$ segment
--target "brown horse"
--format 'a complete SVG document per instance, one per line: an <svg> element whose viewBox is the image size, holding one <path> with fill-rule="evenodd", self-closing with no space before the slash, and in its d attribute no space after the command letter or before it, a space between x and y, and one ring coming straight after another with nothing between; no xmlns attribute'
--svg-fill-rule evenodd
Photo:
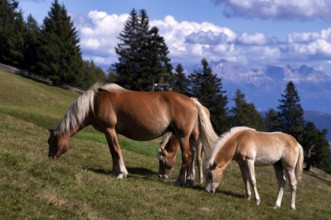
<svg viewBox="0 0 331 220"><path fill-rule="evenodd" d="M159 150L157 155L159 160L159 174L158 172L160 178L168 178L169 175L176 161L176 156L180 149L180 145L178 140L176 136L171 133L170 132L162 142ZM199 138L199 126L197 121L193 131L190 137L190 141L192 140L193 143L198 142L196 148L191 148L192 154L192 158L196 160L199 174L198 178L200 183L203 183L203 164L204 150L207 156L211 154L212 148L208 149L204 149L201 143L198 138ZM203 106L203 110L207 115L209 119L210 116L209 110ZM193 175L193 177L195 173L194 166L191 166ZM196 154L196 158L194 158L195 152Z"/></svg>
<svg viewBox="0 0 331 220"><path fill-rule="evenodd" d="M214 192L220 183L223 172L233 159L239 164L246 190L246 195L250 200L251 192L249 183L252 185L257 205L260 203L260 198L256 186L255 171L254 166L269 165L273 164L278 182L279 189L277 199L274 208L279 208L281 205L284 189L286 182L284 174L284 169L289 180L291 191L291 203L290 208L295 210L295 201L297 181L301 179L303 163L303 151L302 147L293 136L279 132L266 133L268 132L259 132L253 129L245 127L235 127L220 137L209 160L207 167L206 182L206 190L209 192Z"/></svg>
<svg viewBox="0 0 331 220"><path fill-rule="evenodd" d="M197 120L199 109L199 102L195 101L184 95L173 92L140 92L127 90L115 84L96 84L83 94L73 103L55 129L50 130L50 136L48 140L49 148L49 157L55 159L59 159L61 155L67 151L69 138L86 126L91 125L97 130L105 134L113 160L112 174L119 178L126 177L128 173L123 160L121 149L119 143L117 134L121 134L131 139L141 141L154 139L169 131L175 134L179 141L182 152L182 165L176 182L180 185L184 185L187 179L192 179L192 175L190 167L192 164L189 138ZM204 124L205 118L200 118L201 123Z"/></svg>
<svg viewBox="0 0 331 220"><path fill-rule="evenodd" d="M157 156L159 160L159 170L158 174L160 178L168 178L169 175L174 165L175 165L177 153L178 153L180 149L180 145L178 140L176 136L171 133L169 133L166 138L161 144L160 148L157 154ZM203 153L202 144L199 142L196 146L197 150L193 147L191 148L192 154L193 165L191 166L193 177L193 179L195 175L194 164L194 160L195 158L197 163L199 174L199 182L202 183L203 181L203 171L202 167ZM197 151L196 158L195 157L195 151Z"/></svg>

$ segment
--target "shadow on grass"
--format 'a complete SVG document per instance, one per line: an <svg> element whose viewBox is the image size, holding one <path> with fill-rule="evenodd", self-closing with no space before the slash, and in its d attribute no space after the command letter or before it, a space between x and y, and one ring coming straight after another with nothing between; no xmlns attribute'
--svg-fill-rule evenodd
<svg viewBox="0 0 331 220"><path fill-rule="evenodd" d="M157 175L157 173L149 169L136 167L127 167L129 174L137 175L145 177L149 177L153 176L153 177ZM103 168L97 168L85 167L82 169L87 169L85 170L90 171L98 174L107 175L111 175L111 170L101 169Z"/></svg>
<svg viewBox="0 0 331 220"><path fill-rule="evenodd" d="M328 181L328 180L321 177L319 175L309 171L305 170L304 169L304 173L311 176L316 178L320 180L322 182L330 186L331 186L331 181Z"/></svg>
<svg viewBox="0 0 331 220"><path fill-rule="evenodd" d="M236 198L245 199L245 195L237 193L232 192L227 190L221 190L217 189L215 193L216 194L223 194L223 195L232 197ZM200 185L195 185L190 187L192 188L199 191L206 191L205 189L205 185L204 185L198 184Z"/></svg>
<svg viewBox="0 0 331 220"><path fill-rule="evenodd" d="M230 191L220 190L216 191L220 193L221 193L227 196L230 196L236 198L243 199L246 197L242 194L236 193Z"/></svg>
<svg viewBox="0 0 331 220"><path fill-rule="evenodd" d="M100 168L95 168L85 167L82 169L86 169L85 170L93 172L98 174L107 175L111 175L111 170L107 170Z"/></svg>
<svg viewBox="0 0 331 220"><path fill-rule="evenodd" d="M154 171L149 169L137 167L127 167L127 169L129 173L129 174L133 174L147 176L153 176L153 177L157 175L157 172Z"/></svg>

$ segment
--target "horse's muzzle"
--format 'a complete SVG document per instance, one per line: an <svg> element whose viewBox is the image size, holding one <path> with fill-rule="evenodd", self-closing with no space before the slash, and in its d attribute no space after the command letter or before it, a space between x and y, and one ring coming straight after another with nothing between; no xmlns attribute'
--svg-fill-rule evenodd
<svg viewBox="0 0 331 220"><path fill-rule="evenodd" d="M57 160L58 159L55 154L48 154L48 158L50 159Z"/></svg>
<svg viewBox="0 0 331 220"><path fill-rule="evenodd" d="M159 178L166 179L168 178L168 175L164 174L158 174Z"/></svg>
<svg viewBox="0 0 331 220"><path fill-rule="evenodd" d="M214 188L209 184L207 184L206 189L207 192L211 193L215 193L216 189Z"/></svg>

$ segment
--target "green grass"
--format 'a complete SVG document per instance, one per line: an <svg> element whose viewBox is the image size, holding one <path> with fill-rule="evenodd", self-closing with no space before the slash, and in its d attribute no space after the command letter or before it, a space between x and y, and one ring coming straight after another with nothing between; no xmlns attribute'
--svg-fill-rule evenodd
<svg viewBox="0 0 331 220"><path fill-rule="evenodd" d="M256 206L254 201L247 201L243 198L244 194L244 189L238 166L234 163L225 171L221 185L215 194L210 194L205 191L202 185L197 184L193 187L176 187L174 183L178 174L180 162L178 163L168 179L164 180L157 178L158 162L155 156L159 140L147 142L136 142L120 136L120 142L123 149L123 155L129 174L128 178L122 179L117 179L111 176L111 157L104 136L90 128L85 129L71 139L68 152L62 156L59 161L50 161L47 157L48 148L47 143L48 133L47 129L55 125L78 95L72 92L42 84L11 74L0 71L0 219L331 219L331 213L330 205L331 197L330 176L315 176L304 174L303 183L299 184L297 192L297 211L289 210L289 193L288 188L284 195L282 207L277 210L273 209L277 188L272 167L257 168L257 182L261 200L260 206Z"/></svg>

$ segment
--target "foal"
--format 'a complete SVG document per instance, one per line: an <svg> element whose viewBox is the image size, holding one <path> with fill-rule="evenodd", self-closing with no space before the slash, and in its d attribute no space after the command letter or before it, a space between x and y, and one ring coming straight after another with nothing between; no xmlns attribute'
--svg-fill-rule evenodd
<svg viewBox="0 0 331 220"><path fill-rule="evenodd" d="M239 164L246 190L246 195L249 200L251 196L250 183L253 189L257 205L260 203L260 198L256 186L255 171L254 166L269 165L273 165L274 167L279 186L277 199L274 208L280 208L286 182L284 174L284 170L288 177L291 190L291 203L290 208L294 210L295 208L295 203L297 180L301 179L303 163L303 151L302 147L293 136L279 132L266 133L268 132L259 132L253 129L245 127L236 127L231 129L228 133L223 134L218 141L210 158L207 167L206 184L206 190L209 192L214 192L220 183L222 177L222 173L232 160L234 160Z"/></svg>

